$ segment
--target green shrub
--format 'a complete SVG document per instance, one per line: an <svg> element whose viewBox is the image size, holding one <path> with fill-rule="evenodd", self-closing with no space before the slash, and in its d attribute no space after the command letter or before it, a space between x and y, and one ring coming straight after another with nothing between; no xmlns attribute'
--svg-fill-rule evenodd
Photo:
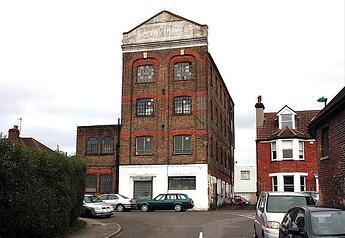
<svg viewBox="0 0 345 238"><path fill-rule="evenodd" d="M86 165L79 161L57 153L49 153L36 150L32 150L4 139L0 139L0 237L53 237L57 234L66 230L78 217L84 194L85 188L85 182L84 178L86 170Z"/></svg>

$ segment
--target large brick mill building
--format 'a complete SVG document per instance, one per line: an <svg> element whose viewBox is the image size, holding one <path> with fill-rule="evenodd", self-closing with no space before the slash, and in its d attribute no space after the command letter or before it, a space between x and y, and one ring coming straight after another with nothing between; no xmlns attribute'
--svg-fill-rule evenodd
<svg viewBox="0 0 345 238"><path fill-rule="evenodd" d="M316 137L317 151L317 159L320 181L320 202L322 205L334 207L345 208L345 86L329 103L312 121L309 127L311 134Z"/></svg>
<svg viewBox="0 0 345 238"><path fill-rule="evenodd" d="M292 191L296 192L305 191L318 191L318 180L317 165L316 144L315 140L308 132L307 127L312 118L316 116L319 111L315 110L295 111L289 107L285 106L277 112L264 113L264 106L260 95L256 104L256 122L257 136L256 140L257 166L257 191L258 195L262 191Z"/></svg>
<svg viewBox="0 0 345 238"><path fill-rule="evenodd" d="M123 43L122 118L120 142L119 193L139 199L153 197L161 193L179 192L188 194L195 202L195 209L207 209L225 202L230 196L233 191L234 149L234 103L216 65L208 51L208 27L194 22L166 11L162 11L148 20L123 35Z"/></svg>

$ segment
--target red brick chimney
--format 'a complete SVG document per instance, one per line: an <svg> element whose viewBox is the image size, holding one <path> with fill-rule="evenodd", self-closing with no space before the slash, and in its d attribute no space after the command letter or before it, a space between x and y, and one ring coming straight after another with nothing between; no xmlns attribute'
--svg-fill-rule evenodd
<svg viewBox="0 0 345 238"><path fill-rule="evenodd" d="M255 104L256 112L256 126L258 127L262 127L264 122L264 110L265 108L263 103L262 102L262 97L260 96L258 96L257 100L259 101Z"/></svg>
<svg viewBox="0 0 345 238"><path fill-rule="evenodd" d="M20 131L18 130L18 126L16 125L14 125L12 129L9 129L8 138L10 140L17 140L19 139Z"/></svg>

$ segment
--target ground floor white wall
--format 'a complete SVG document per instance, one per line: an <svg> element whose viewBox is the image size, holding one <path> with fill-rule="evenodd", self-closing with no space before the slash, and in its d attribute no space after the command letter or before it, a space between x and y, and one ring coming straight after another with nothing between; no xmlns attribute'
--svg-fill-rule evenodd
<svg viewBox="0 0 345 238"><path fill-rule="evenodd" d="M208 164L189 164L187 165L120 165L119 170L119 193L133 198L134 192L134 181L139 178L143 178L148 177L152 178L152 198L162 193L184 193L193 199L195 205L193 210L208 210L214 202L217 195L217 206L230 201L230 197L232 196L233 190L231 185L215 177L208 174ZM168 190L168 176L196 176L196 186L194 190ZM218 192L215 194L214 186Z"/></svg>

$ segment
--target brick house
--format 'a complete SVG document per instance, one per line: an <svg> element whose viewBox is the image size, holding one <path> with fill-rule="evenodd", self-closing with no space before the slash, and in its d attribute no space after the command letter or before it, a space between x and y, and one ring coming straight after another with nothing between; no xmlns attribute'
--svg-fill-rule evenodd
<svg viewBox="0 0 345 238"><path fill-rule="evenodd" d="M42 150L48 152L54 152L53 150L41 143L35 139L30 137L21 137L20 134L20 130L19 130L17 125L14 125L13 128L9 129L8 136L8 140L12 141L16 143L21 144L32 149Z"/></svg>
<svg viewBox="0 0 345 238"><path fill-rule="evenodd" d="M76 158L83 161L87 164L86 187L86 193L94 194L107 193L112 193L117 192L118 170L118 142L120 125L97 125L93 126L77 126Z"/></svg>
<svg viewBox="0 0 345 238"><path fill-rule="evenodd" d="M309 126L309 129L312 135L316 138L317 152L317 159L319 175L320 191L320 204L327 206L345 208L345 86L311 122Z"/></svg>
<svg viewBox="0 0 345 238"><path fill-rule="evenodd" d="M316 145L315 140L308 132L307 127L312 118L316 116L319 111L315 110L295 111L286 105L282 109L277 112L264 112L264 106L260 95L256 104L256 129L257 133L256 144L257 180L257 195L262 191L318 191L318 178L316 156Z"/></svg>
<svg viewBox="0 0 345 238"><path fill-rule="evenodd" d="M216 206L226 201L233 191L234 151L234 104L220 73L209 52L207 40L208 27L194 22L167 11L162 11L128 32L123 34L123 45L122 118L119 175L119 190L122 194L139 199L154 197L160 193L179 192L188 194L195 202L195 209L207 209L212 206Z"/></svg>

